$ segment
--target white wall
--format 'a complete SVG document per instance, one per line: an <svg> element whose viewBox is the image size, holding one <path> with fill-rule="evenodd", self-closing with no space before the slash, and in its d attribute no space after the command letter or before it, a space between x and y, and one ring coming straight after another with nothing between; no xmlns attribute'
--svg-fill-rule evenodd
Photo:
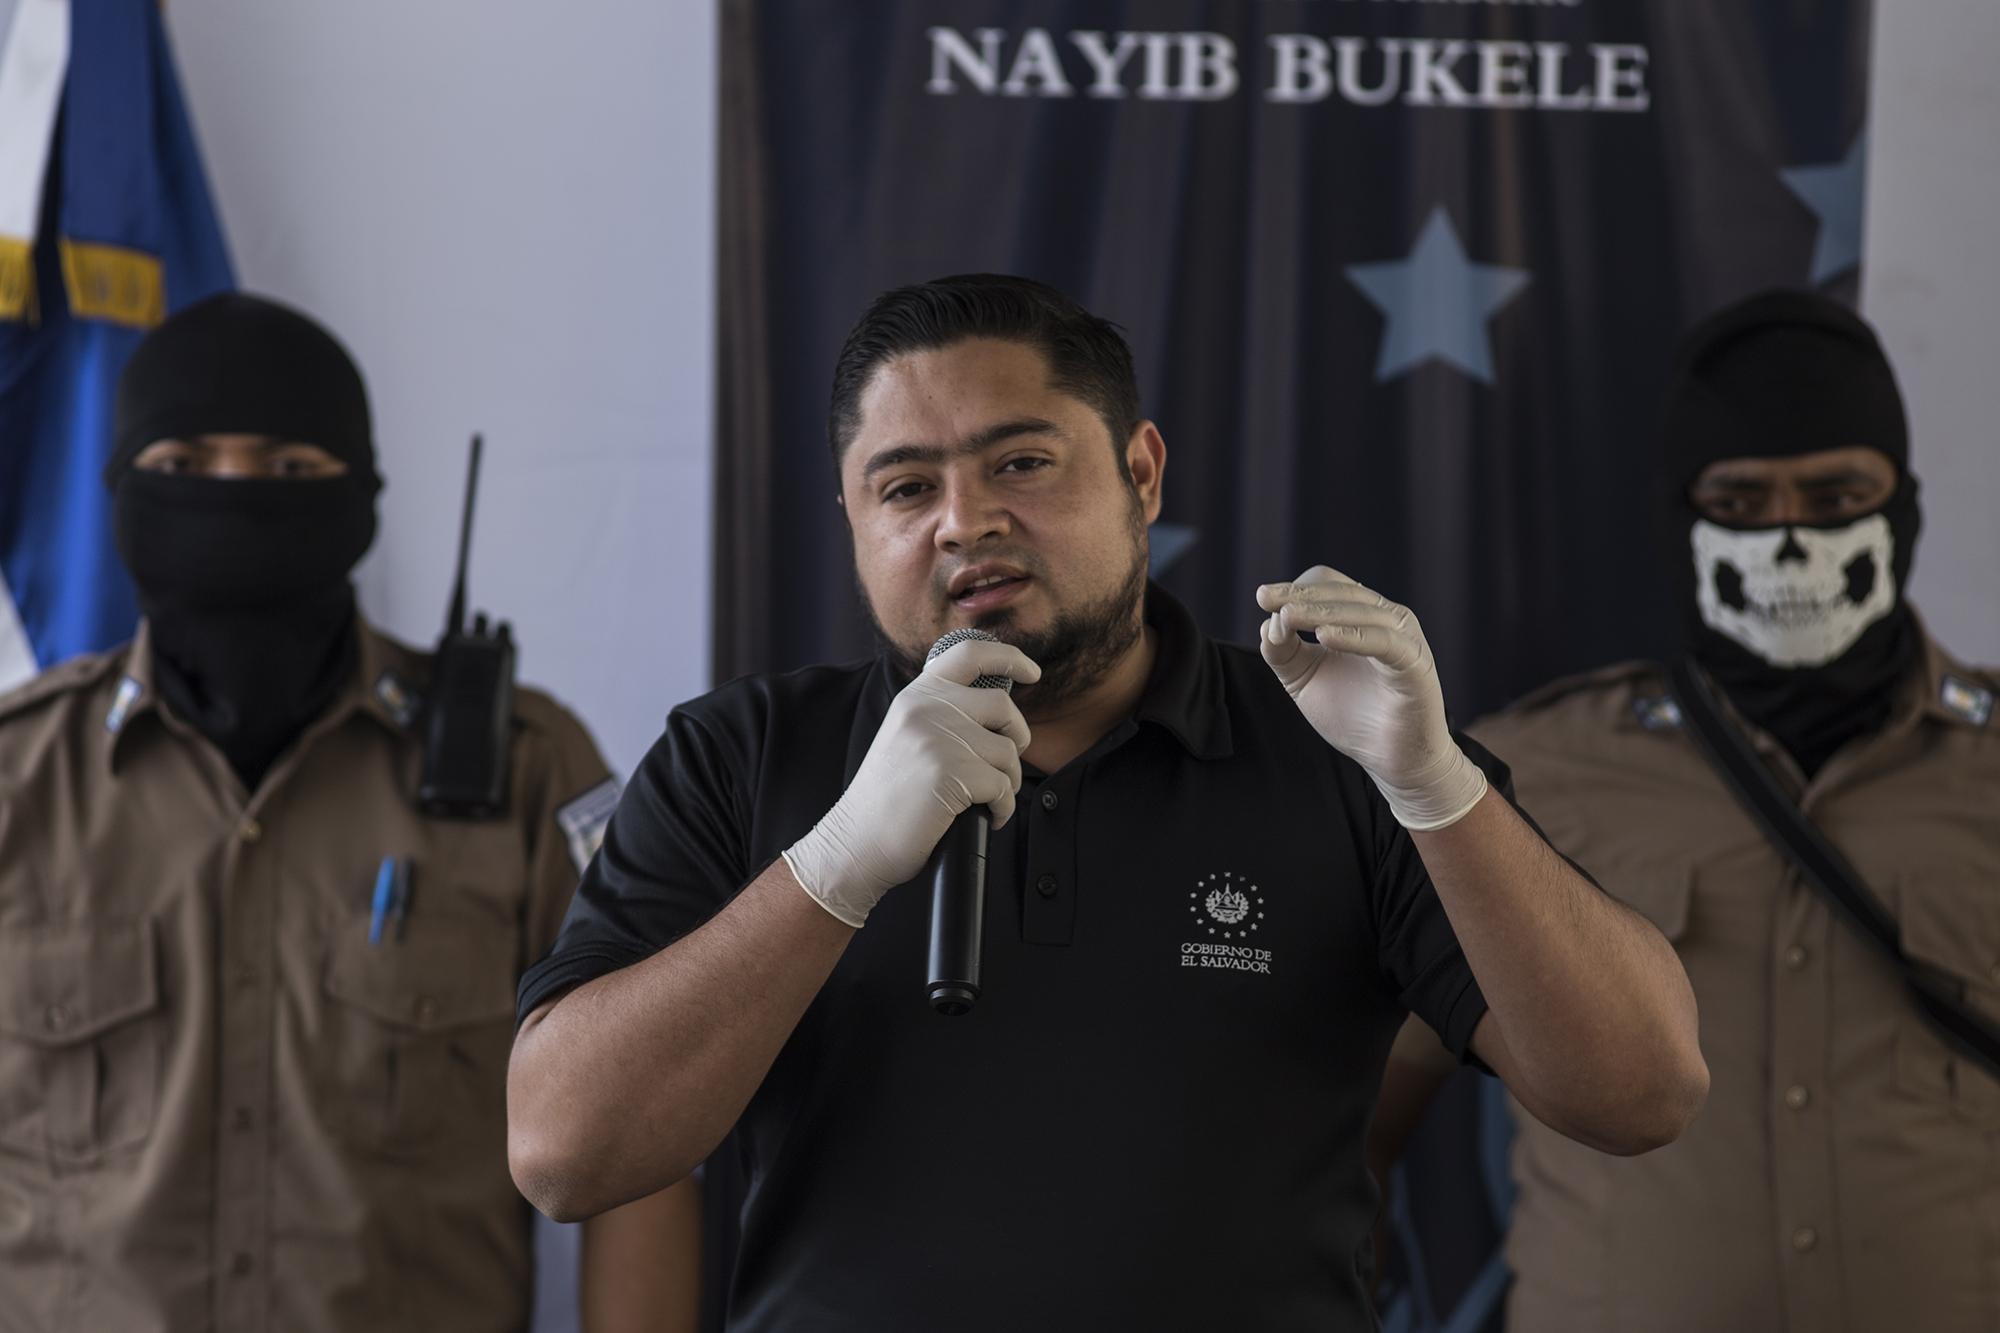
<svg viewBox="0 0 2000 1333"><path fill-rule="evenodd" d="M2000 4L1993 0L1877 0L1862 306L1886 342L1910 408L1913 469L1922 480L1926 526L1911 592L1935 631L1960 657L2000 664L2000 87L1991 80L1992 53L2000 49Z"/></svg>
<svg viewBox="0 0 2000 1333"><path fill-rule="evenodd" d="M428 647L444 616L469 432L485 431L486 453L472 571L473 604L510 617L521 642L521 679L548 689L583 716L617 771L628 775L674 703L704 688L707 667L715 62L712 5L634 0L492 5L468 0L174 0L166 9L189 102L243 286L295 302L320 317L352 347L371 385L383 475L380 537L357 577L364 611L394 634Z"/></svg>

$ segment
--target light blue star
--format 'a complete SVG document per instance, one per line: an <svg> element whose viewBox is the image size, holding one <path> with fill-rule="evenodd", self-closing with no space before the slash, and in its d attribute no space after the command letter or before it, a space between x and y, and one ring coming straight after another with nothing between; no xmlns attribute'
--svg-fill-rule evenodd
<svg viewBox="0 0 2000 1333"><path fill-rule="evenodd" d="M1528 285L1531 275L1524 270L1470 262L1444 208L1433 209L1406 260L1347 266L1346 275L1388 317L1375 372L1376 382L1387 381L1435 357L1485 384L1494 382L1487 324L1490 317Z"/></svg>
<svg viewBox="0 0 2000 1333"><path fill-rule="evenodd" d="M1817 216L1819 227L1811 263L1810 282L1816 286L1858 264L1861 257L1867 135L1865 129L1855 138L1843 159L1833 163L1784 168L1778 172L1785 185Z"/></svg>
<svg viewBox="0 0 2000 1333"><path fill-rule="evenodd" d="M1176 562L1195 542L1198 535L1197 530L1189 526L1157 522L1150 529L1150 553L1149 574L1157 578Z"/></svg>

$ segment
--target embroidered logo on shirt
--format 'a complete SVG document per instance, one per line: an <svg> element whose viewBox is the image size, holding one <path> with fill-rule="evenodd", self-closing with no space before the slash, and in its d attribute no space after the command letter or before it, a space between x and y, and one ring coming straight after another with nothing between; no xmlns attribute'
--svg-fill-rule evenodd
<svg viewBox="0 0 2000 1333"><path fill-rule="evenodd" d="M1642 728L1651 731L1666 731L1681 728L1683 721L1681 710L1676 700L1668 696L1644 696L1633 699L1631 706Z"/></svg>
<svg viewBox="0 0 2000 1333"><path fill-rule="evenodd" d="M557 810L555 818L567 841L571 857L580 875L601 846L607 827L618 803L621 787L616 778L609 778Z"/></svg>
<svg viewBox="0 0 2000 1333"><path fill-rule="evenodd" d="M1940 702L1946 710L1976 726L1985 726L1993 714L1994 692L1948 674L1941 679Z"/></svg>
<svg viewBox="0 0 2000 1333"><path fill-rule="evenodd" d="M1242 892L1232 889L1218 889L1210 892L1204 901L1205 909L1212 918L1226 926L1232 926L1243 922L1249 913L1249 901Z"/></svg>
<svg viewBox="0 0 2000 1333"><path fill-rule="evenodd" d="M104 722L107 731L114 735L120 732L134 706L143 694L143 687L139 681L129 675L122 678Z"/></svg>
<svg viewBox="0 0 2000 1333"><path fill-rule="evenodd" d="M1181 945L1181 966L1254 972L1269 975L1272 961L1272 951L1230 941L1246 941L1260 929L1265 917L1265 899L1260 887L1243 875L1225 870L1198 878L1188 894L1188 912L1196 938Z"/></svg>
<svg viewBox="0 0 2000 1333"><path fill-rule="evenodd" d="M1234 873L1225 871L1210 874L1199 880L1189 894L1190 910L1207 933L1225 939L1247 937L1257 930L1263 918L1263 896L1257 885Z"/></svg>

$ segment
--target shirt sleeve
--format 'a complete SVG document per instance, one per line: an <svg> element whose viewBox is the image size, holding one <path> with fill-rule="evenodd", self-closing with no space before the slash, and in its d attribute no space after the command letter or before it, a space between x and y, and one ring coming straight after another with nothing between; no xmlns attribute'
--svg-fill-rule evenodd
<svg viewBox="0 0 2000 1333"><path fill-rule="evenodd" d="M1469 1049L1472 1034L1488 1007L1412 839L1370 784L1376 853L1375 908L1379 965L1405 1007L1427 1023L1457 1059L1477 1064ZM1506 765L1474 740L1453 733L1466 754L1486 773L1489 783L1512 803L1512 780Z"/></svg>
<svg viewBox="0 0 2000 1333"><path fill-rule="evenodd" d="M696 928L722 907L747 879L744 810L732 764L698 717L678 708L620 797L578 885L550 953L523 975L517 997L517 1022L550 999L578 985L639 962Z"/></svg>

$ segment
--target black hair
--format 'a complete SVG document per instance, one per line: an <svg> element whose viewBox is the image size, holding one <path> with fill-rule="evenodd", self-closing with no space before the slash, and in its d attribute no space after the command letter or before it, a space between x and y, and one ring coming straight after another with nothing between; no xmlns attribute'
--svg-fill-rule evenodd
<svg viewBox="0 0 2000 1333"><path fill-rule="evenodd" d="M884 362L905 353L940 348L975 337L1024 343L1042 353L1049 365L1051 386L1090 405L1104 421L1123 471L1125 445L1140 421L1139 395L1130 349L1116 325L1095 315L1054 287L1013 275L972 274L952 276L890 290L877 297L846 337L833 376L828 435L836 470L860 426L860 398L873 372Z"/></svg>

